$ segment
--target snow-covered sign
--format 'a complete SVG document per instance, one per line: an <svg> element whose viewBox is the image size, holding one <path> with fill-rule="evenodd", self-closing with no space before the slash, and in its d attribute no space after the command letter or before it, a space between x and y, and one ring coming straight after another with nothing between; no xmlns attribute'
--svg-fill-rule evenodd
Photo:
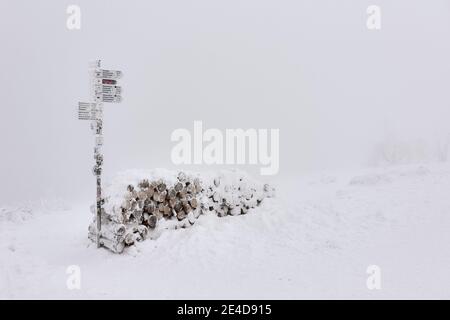
<svg viewBox="0 0 450 320"><path fill-rule="evenodd" d="M96 78L109 79L117 79L122 77L122 72L117 70L111 70L99 69L101 70L96 70L95 73Z"/></svg>
<svg viewBox="0 0 450 320"><path fill-rule="evenodd" d="M117 84L117 80L111 79L101 79L95 78L94 80L94 84L95 86L102 85L115 85Z"/></svg>
<svg viewBox="0 0 450 320"><path fill-rule="evenodd" d="M79 110L88 110L95 109L96 105L96 103L79 102L78 104L79 106Z"/></svg>
<svg viewBox="0 0 450 320"><path fill-rule="evenodd" d="M114 94L97 94L95 98L97 102L115 103L120 103L122 99L120 95Z"/></svg>
<svg viewBox="0 0 450 320"><path fill-rule="evenodd" d="M101 94L106 95L104 94L113 95L120 95L122 91L122 89L120 86L103 84L101 85L96 85L95 87L95 91L96 95Z"/></svg>
<svg viewBox="0 0 450 320"><path fill-rule="evenodd" d="M93 103L79 102L78 113L78 119L81 120L96 120L99 118L100 114L99 110L97 110L96 105L97 104Z"/></svg>
<svg viewBox="0 0 450 320"><path fill-rule="evenodd" d="M95 102L119 103L123 100L121 96L122 88L117 85L117 79L122 77L122 72L117 70L113 70L97 69L94 73L94 86Z"/></svg>

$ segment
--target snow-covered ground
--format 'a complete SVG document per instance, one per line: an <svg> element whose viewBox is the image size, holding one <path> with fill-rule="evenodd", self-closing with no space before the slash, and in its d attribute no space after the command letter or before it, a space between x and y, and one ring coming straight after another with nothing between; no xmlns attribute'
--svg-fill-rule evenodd
<svg viewBox="0 0 450 320"><path fill-rule="evenodd" d="M66 208L60 205L37 204L20 207L0 207L0 298L7 299L29 298L51 298L74 299L84 298L207 299L286 299L309 298L450 298L450 165L412 165L398 167L298 176L277 184L277 198L265 200L262 206L245 215L221 218L211 215L201 216L192 228L165 232L157 240L146 240L119 256L104 249L98 250L87 238L87 227L91 220L90 203L84 203ZM371 265L378 265L381 271L381 290L369 290L366 285L367 269ZM80 266L81 273L81 289L69 290L66 284L68 277L67 268L72 265Z"/></svg>

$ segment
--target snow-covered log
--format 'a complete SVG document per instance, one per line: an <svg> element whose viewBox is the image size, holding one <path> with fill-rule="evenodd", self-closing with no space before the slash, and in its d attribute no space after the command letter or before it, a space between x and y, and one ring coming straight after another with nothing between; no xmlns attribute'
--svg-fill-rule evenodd
<svg viewBox="0 0 450 320"><path fill-rule="evenodd" d="M120 254L125 247L148 238L153 238L159 234L161 230L185 228L193 225L201 214L212 213L222 217L228 215L234 216L246 213L260 204L265 197L274 197L274 187L255 181L243 172L235 171L225 171L218 174L201 175L183 172L157 171L146 172L138 171L129 171L120 175L105 189L104 208L102 214L101 244L112 251ZM94 214L94 219L89 228L89 239L96 241L96 207L92 205L91 210Z"/></svg>

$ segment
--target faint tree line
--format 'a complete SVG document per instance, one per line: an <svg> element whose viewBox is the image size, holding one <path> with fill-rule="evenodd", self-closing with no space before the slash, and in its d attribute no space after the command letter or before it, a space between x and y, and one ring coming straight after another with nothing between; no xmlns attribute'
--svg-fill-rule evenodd
<svg viewBox="0 0 450 320"><path fill-rule="evenodd" d="M421 162L446 162L449 160L450 146L450 134L446 134L432 141L421 139L402 139L402 140L389 136L375 146L373 153L370 160L371 164L378 165L386 165L403 164Z"/></svg>

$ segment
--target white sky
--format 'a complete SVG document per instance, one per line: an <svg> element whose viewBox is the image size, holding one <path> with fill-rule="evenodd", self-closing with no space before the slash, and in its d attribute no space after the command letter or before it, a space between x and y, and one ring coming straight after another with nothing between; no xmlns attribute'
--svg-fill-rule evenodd
<svg viewBox="0 0 450 320"><path fill-rule="evenodd" d="M89 100L88 60L102 58L104 68L121 69L125 75L122 80L124 103L105 106L105 172L107 176L126 168L174 167L170 162L171 132L180 127L192 129L194 120L202 120L205 127L224 128L280 128L280 176L321 168L333 168L364 163L376 142L389 133L406 138L428 138L450 132L450 2L446 0L396 0L284 1L238 0L216 1L205 0L133 1L24 1L0 0L0 83L1 87L0 146L0 204L16 200L18 194L25 199L59 196L67 197L89 194L94 190L94 179L91 174L93 141L88 122L77 121L77 102ZM382 8L382 30L370 32L366 27L366 7L373 3ZM66 6L78 3L82 14L81 31L66 30Z"/></svg>

